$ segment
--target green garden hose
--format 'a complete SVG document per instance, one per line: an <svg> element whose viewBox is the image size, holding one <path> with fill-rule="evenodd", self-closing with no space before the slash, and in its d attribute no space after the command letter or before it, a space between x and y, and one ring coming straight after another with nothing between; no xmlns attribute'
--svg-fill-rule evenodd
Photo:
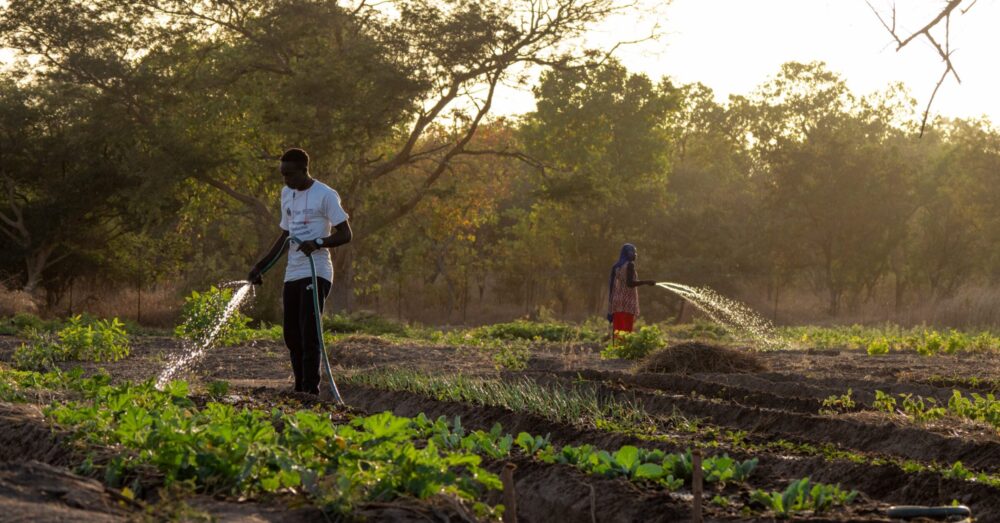
<svg viewBox="0 0 1000 523"><path fill-rule="evenodd" d="M326 374L329 379L330 389L337 403L343 405L344 403L337 386L333 377L326 350L321 319L321 312L318 294L318 285L314 261L310 253L308 257L311 271L311 282L314 310L316 313L316 326L319 343L319 349ZM260 272L260 274L266 273L277 261L280 257L280 254L270 261ZM303 243L302 240L290 235L285 244L295 243L299 244Z"/></svg>

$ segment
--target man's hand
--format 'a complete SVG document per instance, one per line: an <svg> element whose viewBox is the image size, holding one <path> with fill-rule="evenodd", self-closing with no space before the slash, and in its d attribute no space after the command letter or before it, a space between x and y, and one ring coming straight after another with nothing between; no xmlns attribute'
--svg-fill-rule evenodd
<svg viewBox="0 0 1000 523"><path fill-rule="evenodd" d="M300 252L301 252L307 256L310 256L314 252L322 248L316 244L314 240L308 240L300 243L298 248Z"/></svg>
<svg viewBox="0 0 1000 523"><path fill-rule="evenodd" d="M262 276L259 268L255 266L250 271L247 277L247 281L255 285L262 285Z"/></svg>

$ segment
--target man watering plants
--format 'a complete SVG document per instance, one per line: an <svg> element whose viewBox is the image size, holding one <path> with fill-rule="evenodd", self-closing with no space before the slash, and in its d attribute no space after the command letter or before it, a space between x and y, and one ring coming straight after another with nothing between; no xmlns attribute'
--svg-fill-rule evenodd
<svg viewBox="0 0 1000 523"><path fill-rule="evenodd" d="M627 243L623 245L618 261L612 267L609 280L609 304L608 319L612 324L612 338L614 339L618 332L632 332L635 318L639 313L638 286L645 285L653 286L657 283L652 280L638 280L635 264L637 257L637 251L635 246Z"/></svg>
<svg viewBox="0 0 1000 523"><path fill-rule="evenodd" d="M252 268L247 279L256 284L262 283L261 276L288 249L288 256L284 278L283 301L283 336L289 351L295 382L294 391L319 394L321 343L317 329L325 300L331 288L333 277L333 267L330 249L351 242L352 234L347 214L342 207L339 194L329 186L311 177L309 171L309 157L305 151L293 147L280 157L280 170L286 186L282 188L280 199L281 208L280 233L267 255ZM319 293L319 313L315 309L313 298L312 274L308 256L314 261ZM302 242L288 247L290 236Z"/></svg>

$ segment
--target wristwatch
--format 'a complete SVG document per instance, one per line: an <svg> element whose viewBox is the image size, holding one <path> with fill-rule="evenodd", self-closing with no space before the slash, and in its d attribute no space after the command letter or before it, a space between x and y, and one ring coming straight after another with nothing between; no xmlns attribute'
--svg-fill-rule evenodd
<svg viewBox="0 0 1000 523"><path fill-rule="evenodd" d="M324 244L323 238L321 237L317 238L315 240L316 245L321 246Z"/></svg>

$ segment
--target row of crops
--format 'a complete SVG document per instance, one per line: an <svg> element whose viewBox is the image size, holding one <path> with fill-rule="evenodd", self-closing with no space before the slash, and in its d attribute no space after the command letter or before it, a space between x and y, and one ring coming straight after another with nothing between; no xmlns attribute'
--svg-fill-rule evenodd
<svg viewBox="0 0 1000 523"><path fill-rule="evenodd" d="M46 418L69 437L83 459L77 471L103 479L131 496L141 496L151 473L168 485L186 485L194 491L240 497L301 496L329 513L348 513L359 504L405 497L423 499L445 495L460 501L484 518L499 518L504 506L482 501L489 492L502 489L501 481L488 465L511 459L528 459L555 466L571 466L587 474L626 479L648 489L675 491L690 488L694 469L691 452L671 453L626 445L616 449L602 449L589 445L554 445L547 436L504 433L500 424L488 431L464 429L459 418L399 417L387 412L353 417L317 409L237 408L209 395L194 395L183 380L173 382L161 392L149 382L113 385L105 374L86 378L80 373L42 373L1 369L0 374L0 401L23 402L42 392L59 398L44 410ZM806 510L819 513L852 501L856 493L802 479L781 492L753 491L753 509L787 515ZM745 483L757 465L756 458L740 462L724 455L707 456L702 463L702 477L716 505L740 502L732 487Z"/></svg>

